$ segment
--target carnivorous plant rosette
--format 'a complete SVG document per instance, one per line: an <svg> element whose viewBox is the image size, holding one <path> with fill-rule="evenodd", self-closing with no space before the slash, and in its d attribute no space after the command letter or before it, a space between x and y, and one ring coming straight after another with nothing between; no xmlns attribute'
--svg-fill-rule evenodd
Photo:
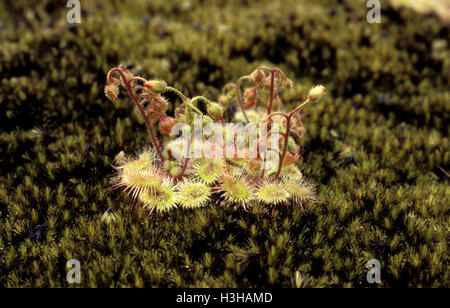
<svg viewBox="0 0 450 308"><path fill-rule="evenodd" d="M120 158L114 188L121 188L150 211L165 212L177 207L188 209L200 208L215 200L223 205L247 209L256 203L266 206L287 205L291 204L301 206L303 202L315 200L312 185L306 182L296 164L303 152L297 142L305 131L299 113L308 103L320 100L325 92L325 87L320 85L310 89L306 100L289 112L283 111L283 104L279 92L292 86L292 82L281 69L261 66L249 75L239 78L236 83L229 83L223 89L217 103L203 96L188 97L179 90L170 86L163 80L149 80L133 75L123 64L108 71L105 95L113 101L118 99L121 87L127 91L143 119L150 137L152 148L143 152L137 159ZM171 103L163 94L172 91L179 99ZM238 105L239 111L233 115L227 114L230 104ZM225 125L225 118L237 126ZM201 129L200 137L194 133ZM174 110L173 114L168 114L170 110ZM181 131L183 140L178 135Z"/></svg>

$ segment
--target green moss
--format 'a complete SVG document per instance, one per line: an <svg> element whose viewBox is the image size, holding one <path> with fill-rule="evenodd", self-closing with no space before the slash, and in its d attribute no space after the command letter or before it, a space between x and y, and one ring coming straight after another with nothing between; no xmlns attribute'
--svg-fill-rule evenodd
<svg viewBox="0 0 450 308"><path fill-rule="evenodd" d="M450 154L449 27L433 15L422 15L407 9L397 10L383 3L382 24L368 24L365 19L366 7L356 0L338 6L332 1L262 1L252 4L236 1L187 2L157 1L114 1L107 5L85 4L81 24L68 27L65 18L66 8L58 1L15 1L12 7L0 4L0 273L0 286L66 286L66 261L74 257L82 262L82 286L211 286L226 287L367 286L365 262L373 258L380 259L383 271L381 287L404 286L449 287L447 256ZM304 203L303 208L277 207L269 211L241 212L211 204L195 211L178 209L169 214L149 216L147 211L133 207L132 200L119 192L110 190L114 159L119 152L133 153L148 146L146 131L139 118L130 112L128 99L124 94L113 104L102 93L107 69L124 62L147 77L163 79L192 96L200 94L213 98L219 98L221 86L263 64L280 66L293 80L294 86L283 94L283 102L294 105L304 99L312 84L326 83L328 94L304 114L305 134L300 145L306 149L299 166L305 177L316 184L317 203ZM111 207L117 217L106 224L101 217Z"/></svg>

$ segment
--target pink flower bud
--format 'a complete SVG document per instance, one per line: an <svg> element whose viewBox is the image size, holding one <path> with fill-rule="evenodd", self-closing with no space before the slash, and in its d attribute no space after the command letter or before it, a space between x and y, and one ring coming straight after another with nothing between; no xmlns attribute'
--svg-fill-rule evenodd
<svg viewBox="0 0 450 308"><path fill-rule="evenodd" d="M209 103L207 107L207 111L210 116L214 119L219 119L223 117L223 111L219 104L215 103Z"/></svg>
<svg viewBox="0 0 450 308"><path fill-rule="evenodd" d="M311 89L310 90L308 94L308 99L311 101L316 101L320 100L323 96L325 92L325 88L323 85L319 85L317 86L316 86Z"/></svg>
<svg viewBox="0 0 450 308"><path fill-rule="evenodd" d="M290 79L286 78L283 83L284 88L286 89L290 89L292 86L292 81Z"/></svg>
<svg viewBox="0 0 450 308"><path fill-rule="evenodd" d="M250 78L253 82L258 84L261 83L265 76L264 72L262 70L258 69L254 71L253 71L251 75L250 74Z"/></svg>
<svg viewBox="0 0 450 308"><path fill-rule="evenodd" d="M172 129L175 124L175 119L174 119L171 117L165 117L161 119L159 125L159 130L162 135L170 135Z"/></svg>
<svg viewBox="0 0 450 308"><path fill-rule="evenodd" d="M168 103L166 99L163 96L159 95L152 99L152 106L154 110L160 113L166 113L168 105Z"/></svg>
<svg viewBox="0 0 450 308"><path fill-rule="evenodd" d="M244 91L244 98L245 106L247 109L252 107L254 106L256 102L256 98L257 94L256 88L252 87L253 88L249 88Z"/></svg>
<svg viewBox="0 0 450 308"><path fill-rule="evenodd" d="M153 92L158 93L164 92L166 89L166 85L165 81L159 80L149 80L144 83L144 86Z"/></svg>
<svg viewBox="0 0 450 308"><path fill-rule="evenodd" d="M106 85L104 91L107 98L113 101L117 99L119 94L119 89L118 85L114 84L115 83L111 83Z"/></svg>

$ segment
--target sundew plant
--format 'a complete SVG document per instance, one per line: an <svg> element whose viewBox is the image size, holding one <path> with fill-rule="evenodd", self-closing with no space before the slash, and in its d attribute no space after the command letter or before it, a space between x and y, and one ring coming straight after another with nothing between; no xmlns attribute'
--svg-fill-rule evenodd
<svg viewBox="0 0 450 308"><path fill-rule="evenodd" d="M313 186L307 182L295 164L303 153L298 143L304 132L300 112L307 104L320 100L326 89L322 85L311 88L305 101L287 113L278 92L292 87L292 82L281 69L261 66L248 75L239 78L236 82L225 85L217 102L202 96L188 97L162 80L150 80L134 75L123 64L108 71L105 95L112 101L117 100L121 87L126 90L143 119L149 134L152 148L145 150L136 158L127 158L123 152L115 158L118 164L114 187L121 188L150 211L164 212L178 206L188 209L205 206L209 202L246 209L254 206L265 211L272 206L281 205L302 206L303 202L315 200ZM178 101L170 102L164 95L167 91L177 94ZM176 135L177 131L186 134L181 142ZM213 125L215 120L219 122L226 125ZM173 110L173 115L168 115L168 109ZM235 126L232 122L242 124Z"/></svg>

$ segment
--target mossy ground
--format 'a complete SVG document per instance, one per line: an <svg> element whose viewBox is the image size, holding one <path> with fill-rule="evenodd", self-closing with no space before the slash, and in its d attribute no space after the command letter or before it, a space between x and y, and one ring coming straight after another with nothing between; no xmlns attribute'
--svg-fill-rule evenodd
<svg viewBox="0 0 450 308"><path fill-rule="evenodd" d="M367 24L365 1L143 1L83 2L82 24L68 26L65 19L67 10L61 1L17 1L0 6L0 287L66 287L66 261L75 258L81 261L82 286L231 287L299 286L297 270L304 279L301 286L367 286L365 262L374 257L382 262L381 287L408 286L449 287L448 247L450 190L449 186L450 158L449 25L433 14L419 14L406 9L396 10L383 0L381 24ZM132 104L124 93L116 103L109 102L102 93L107 69L122 62L144 76L162 78L191 95L201 94L217 99L220 87L262 64L277 65L285 70L297 85L283 96L293 104L300 102L312 84L326 83L328 95L320 102L305 109L304 120L307 129L302 146L307 150L299 166L306 177L316 185L318 202L305 204L305 209L276 206L263 215L210 205L198 210L176 210L168 214L150 216L140 208L131 208L129 198L117 191L110 191L113 159L118 152L137 154L149 144L144 126L132 111ZM100 219L110 206L118 216L116 222L107 224Z"/></svg>

